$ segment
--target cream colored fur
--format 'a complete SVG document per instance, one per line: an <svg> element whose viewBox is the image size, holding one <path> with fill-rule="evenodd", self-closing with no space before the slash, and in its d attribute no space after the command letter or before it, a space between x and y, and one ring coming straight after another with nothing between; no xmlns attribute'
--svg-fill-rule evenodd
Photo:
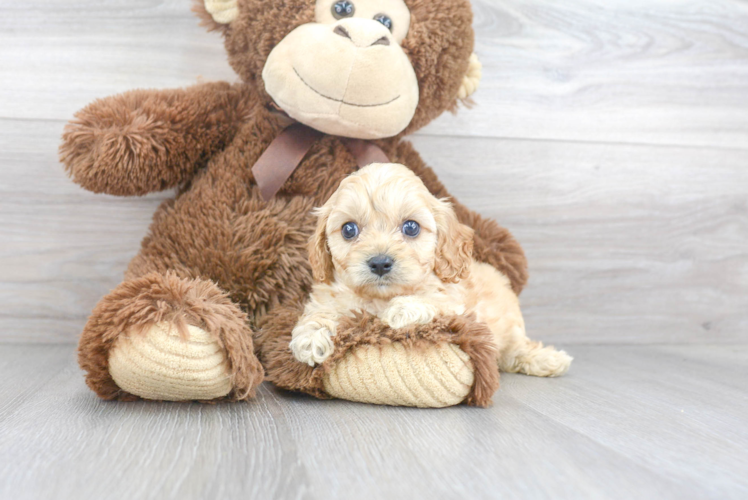
<svg viewBox="0 0 748 500"><path fill-rule="evenodd" d="M448 202L434 198L410 169L397 164L373 164L346 178L327 203L318 211L319 219L317 231L310 244L310 260L317 280L302 317L293 332L290 348L298 360L312 365L323 362L335 349L330 337L335 336L338 319L359 310L369 312L394 328L429 322L437 315L472 314L491 328L499 354L497 361L501 370L540 376L558 376L566 372L572 359L566 353L527 339L518 299L511 289L508 278L489 265L471 259L472 231L458 221ZM380 278L371 272L367 262L372 256L387 254L395 261L391 271ZM348 222L357 222L361 233L351 241L343 239L340 228ZM401 232L402 223L408 220L419 222L421 231L417 237L406 236Z"/></svg>

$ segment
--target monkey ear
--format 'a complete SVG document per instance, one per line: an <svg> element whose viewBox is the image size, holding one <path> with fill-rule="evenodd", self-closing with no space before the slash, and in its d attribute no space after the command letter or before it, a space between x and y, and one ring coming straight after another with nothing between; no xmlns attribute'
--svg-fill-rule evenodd
<svg viewBox="0 0 748 500"><path fill-rule="evenodd" d="M203 21L203 24L211 30L221 30L226 28L226 26L236 19L238 15L238 0L195 0L193 9Z"/></svg>
<svg viewBox="0 0 748 500"><path fill-rule="evenodd" d="M437 200L437 204L434 210L437 232L437 244L434 271L443 282L451 282L455 283L464 278L468 275L472 261L473 242L474 232L472 228L459 222L456 215L449 202L445 200Z"/></svg>
<svg viewBox="0 0 748 500"><path fill-rule="evenodd" d="M318 218L317 225L315 231L311 237L308 246L309 261L311 266L314 280L319 282L328 283L332 282L334 268L333 266L332 257L328 248L326 234L326 226L330 211L327 205L314 211Z"/></svg>
<svg viewBox="0 0 748 500"><path fill-rule="evenodd" d="M472 53L469 59L469 63L467 71L463 78L463 81L458 92L458 99L463 100L467 99L477 90L482 74L482 66L476 54Z"/></svg>

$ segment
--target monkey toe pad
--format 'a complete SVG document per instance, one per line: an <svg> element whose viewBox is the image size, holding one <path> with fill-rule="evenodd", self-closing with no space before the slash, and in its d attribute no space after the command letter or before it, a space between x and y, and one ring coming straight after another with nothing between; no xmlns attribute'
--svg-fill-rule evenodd
<svg viewBox="0 0 748 500"><path fill-rule="evenodd" d="M145 399L174 401L197 400L208 400L226 396L232 389L230 378L230 369L225 350L209 333L195 326L187 325L187 335L181 335L174 326L167 322L153 324L145 332L119 336L109 355L109 371L116 384L125 391Z"/></svg>
<svg viewBox="0 0 748 500"><path fill-rule="evenodd" d="M262 328L259 335L260 356L266 370L267 380L284 389L304 392L320 398L336 398L375 404L435 408L463 404L487 407L499 385L497 353L492 334L484 324L463 316L440 317L426 325L417 325L396 329L389 328L378 319L365 313L352 318L342 319L333 338L334 352L320 365L313 367L295 360L289 347L291 332L301 312L297 307L278 308Z"/></svg>
<svg viewBox="0 0 748 500"><path fill-rule="evenodd" d="M378 346L365 346L352 350L330 368L323 378L325 391L333 397L367 403L403 406L426 407L445 407L459 404L466 399L474 382L474 369L469 356L456 345L444 343L429 345L417 350L409 349L400 342Z"/></svg>

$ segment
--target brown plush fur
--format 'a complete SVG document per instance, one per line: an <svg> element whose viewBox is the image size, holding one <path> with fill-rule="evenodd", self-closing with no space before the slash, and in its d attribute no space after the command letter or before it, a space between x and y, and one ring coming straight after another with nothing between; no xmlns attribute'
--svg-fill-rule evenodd
<svg viewBox="0 0 748 500"><path fill-rule="evenodd" d="M253 355L253 343L246 315L210 281L181 279L173 273L160 274L152 273L141 278L125 281L98 303L84 329L79 345L79 363L87 373L86 381L90 388L105 399L133 400L138 398L124 391L117 386L108 372L108 352L120 334L139 335L150 326L161 321L169 321L174 324L182 335L187 336L187 325L197 326L209 332L226 350L231 371L232 391L226 399L235 400L247 399L253 396L255 387L263 380L263 368Z"/></svg>
<svg viewBox="0 0 748 500"><path fill-rule="evenodd" d="M468 67L468 60L473 51L474 37L472 26L472 11L468 0L405 0L411 14L411 24L408 34L401 45L413 65L419 84L420 102L415 115L410 124L397 138L413 133L427 124L446 110L454 111L457 107L457 93ZM231 65L244 82L258 90L260 101L267 102L271 99L265 92L261 76L263 67L271 50L294 28L314 20L314 2L309 0L286 0L282 2L269 2L265 0L245 0L239 2L239 17L228 26L218 25L205 10L203 2L198 0L193 8L208 28L222 32L225 37L225 45Z"/></svg>
<svg viewBox="0 0 748 500"><path fill-rule="evenodd" d="M89 374L88 383L102 398L132 398L115 386L108 374L107 354L116 336L167 317L181 318L206 327L224 342L235 376L234 398L244 398L259 381L257 361L251 351L251 328L256 328L281 305L299 305L307 299L312 280L306 245L315 223L310 209L323 204L344 177L357 169L356 162L338 137L326 136L317 142L271 202L262 201L250 167L289 121L274 111L259 75L269 51L291 29L313 18L313 3L307 0L272 1L240 0L240 17L228 27L221 26L230 62L244 82L239 84L211 83L180 90L141 90L101 99L82 109L65 129L59 154L70 176L88 190L122 196L137 195L178 186L178 196L159 207L140 251L128 268L125 283L103 299L94 310L81 340L80 364ZM473 42L470 7L467 0L406 0L414 19L403 47L413 63L420 85L420 102L414 118L404 133L413 132L443 112L455 108L457 91L466 69ZM524 251L506 230L452 200L459 220L475 229L474 257L494 266L510 278L514 291L519 292L527 280ZM277 366L274 361L286 355L282 339L290 332L288 310L284 322L273 319L263 331L267 370L283 369L303 387L308 371L293 360ZM412 167L433 194L443 198L449 194L411 146L399 137L376 141L392 161ZM393 335L375 321L367 332ZM447 332L468 326L453 322ZM486 401L482 391L475 401ZM271 344L279 353L269 353ZM471 355L481 357L475 348Z"/></svg>
<svg viewBox="0 0 748 500"><path fill-rule="evenodd" d="M474 369L474 382L465 403L469 405L485 407L491 404L491 398L499 386L499 373L496 358L498 354L491 332L485 324L476 322L473 317L455 316L438 318L428 325L415 325L396 330L387 327L375 316L364 313L352 318L343 318L338 325L337 332L333 339L335 347L334 353L322 364L314 368L296 361L288 347L291 337L291 332L303 310L301 305L277 308L258 334L256 340L258 354L267 372L267 379L279 387L289 390L303 392L319 397L329 397L324 391L323 377L332 367L350 352L367 345L376 346L399 342L409 349L418 349L443 342L455 344L471 357Z"/></svg>
<svg viewBox="0 0 748 500"><path fill-rule="evenodd" d="M226 142L235 134L244 117L236 114L247 107L242 101L249 96L224 82L200 84L192 88L162 91L137 90L95 101L76 114L76 119L66 126L60 151L60 157L73 180L90 191L120 195L141 195L174 187L190 179L196 170L205 165L208 159L226 146Z"/></svg>
<svg viewBox="0 0 748 500"><path fill-rule="evenodd" d="M279 307L273 310L273 314L268 316L255 337L255 350L266 371L266 379L281 388L294 391L304 392L320 398L331 398L325 392L319 372L319 367L315 368L295 360L289 347L292 331L303 311L303 303L298 303Z"/></svg>

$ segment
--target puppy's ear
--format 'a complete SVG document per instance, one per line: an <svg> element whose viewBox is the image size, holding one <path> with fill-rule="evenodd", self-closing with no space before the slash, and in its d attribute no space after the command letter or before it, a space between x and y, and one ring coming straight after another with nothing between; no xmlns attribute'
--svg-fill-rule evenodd
<svg viewBox="0 0 748 500"><path fill-rule="evenodd" d="M329 207L326 205L314 211L318 218L317 225L314 233L310 239L308 247L309 260L312 270L314 280L319 282L330 283L333 278L333 265L332 258L327 244L326 231L326 226L330 211Z"/></svg>
<svg viewBox="0 0 748 500"><path fill-rule="evenodd" d="M433 212L436 220L437 236L437 245L434 271L443 282L457 282L468 275L472 261L473 241L474 232L472 228L460 223L450 203L444 200L437 200Z"/></svg>

